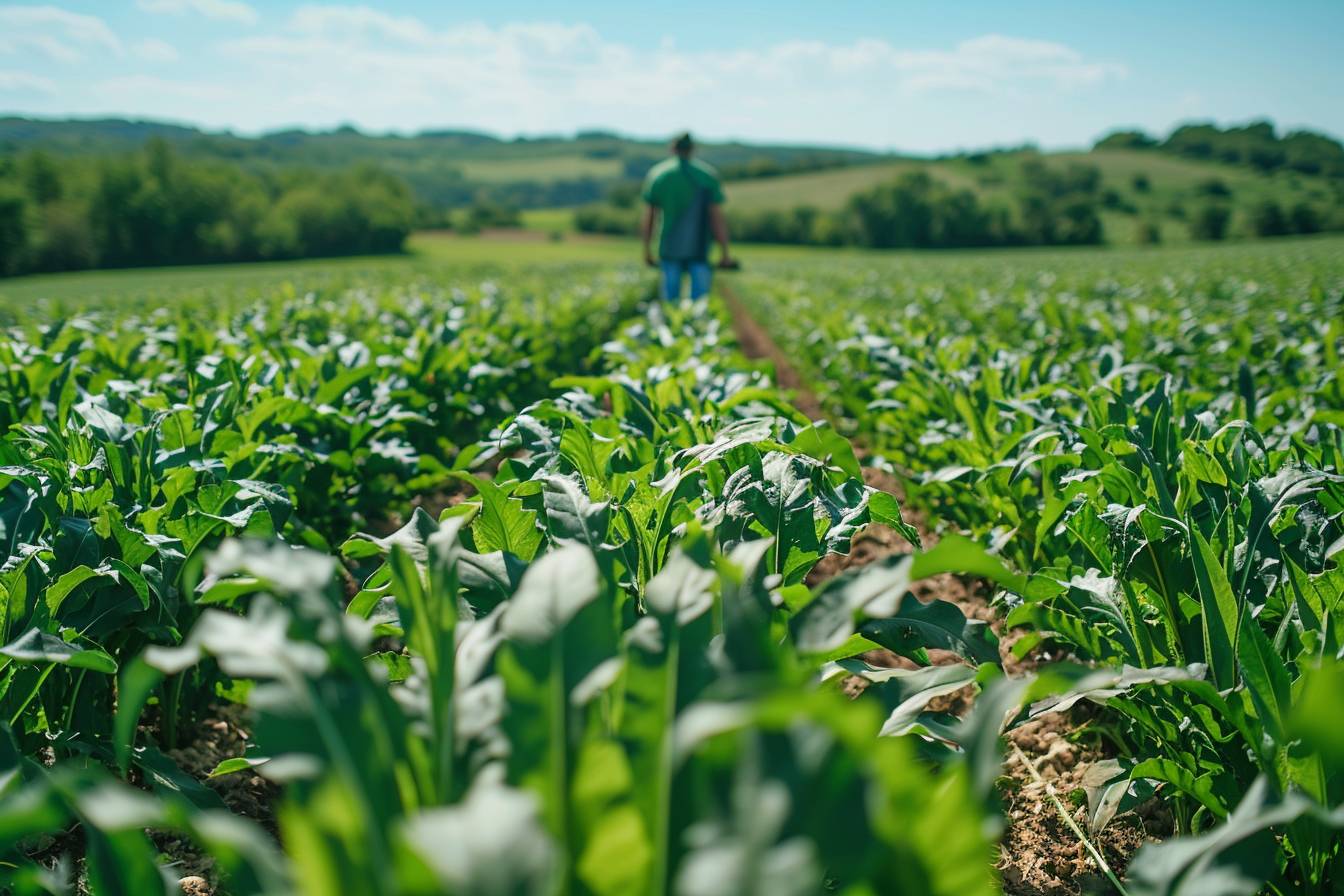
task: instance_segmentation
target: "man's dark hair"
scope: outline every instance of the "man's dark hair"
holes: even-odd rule
[[[672,146],[675,153],[682,156],[689,156],[695,147],[690,133],[686,132],[677,136],[673,141]]]

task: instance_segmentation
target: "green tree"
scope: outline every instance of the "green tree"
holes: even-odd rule
[[[1284,213],[1282,208],[1275,200],[1267,199],[1258,203],[1252,211],[1251,216],[1252,229],[1258,236],[1265,237],[1280,236],[1291,232],[1288,218]]]
[[[1193,239],[1200,240],[1222,240],[1226,237],[1229,227],[1231,216],[1231,210],[1225,203],[1209,202],[1199,208],[1190,221],[1190,234]]]
[[[1316,208],[1309,203],[1303,201],[1295,204],[1288,213],[1289,225],[1292,233],[1305,234],[1318,233],[1322,228],[1321,216]]]
[[[48,154],[39,150],[28,153],[18,163],[19,174],[30,199],[40,205],[45,205],[61,198],[64,193],[60,168],[55,160]]]
[[[13,184],[0,181],[0,275],[16,274],[22,269],[28,249],[30,239],[29,204],[23,192]]]
[[[1136,231],[1136,241],[1142,245],[1156,245],[1161,243],[1163,238],[1161,225],[1160,221],[1150,219],[1139,222]]]
[[[1094,144],[1094,149],[1149,149],[1157,146],[1159,141],[1143,131],[1135,130],[1121,130],[1110,133]]]
[[[1101,178],[1100,170],[1094,166],[1076,163],[1060,168],[1032,158],[1021,165],[1022,188],[1020,196],[1021,234],[1023,241],[1032,244],[1093,244],[1102,242],[1104,233],[1098,210]]]
[[[71,199],[47,203],[40,210],[39,237],[33,253],[33,268],[42,271],[69,271],[87,269],[98,264],[98,252],[93,232],[89,222],[87,206]]]

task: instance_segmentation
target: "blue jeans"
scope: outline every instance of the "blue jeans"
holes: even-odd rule
[[[661,298],[675,300],[681,297],[683,276],[688,274],[690,279],[690,297],[695,300],[707,296],[710,290],[712,278],[712,271],[707,261],[682,261],[664,260],[660,262],[661,278]]]

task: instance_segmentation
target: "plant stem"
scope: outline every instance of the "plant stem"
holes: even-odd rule
[[[1108,864],[1101,853],[1083,832],[1071,816],[1067,809],[1057,795],[1052,785],[1043,778],[1030,758],[1026,756],[1017,744],[1012,744],[1014,753],[1029,771],[1036,783],[1042,786],[1062,819],[1079,840],[1098,867],[1110,881],[1120,896],[1129,896],[1128,892]]]

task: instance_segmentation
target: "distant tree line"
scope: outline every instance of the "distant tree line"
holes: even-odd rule
[[[766,155],[757,156],[745,161],[726,164],[719,167],[720,176],[726,180],[740,180],[761,179],[829,170],[855,165],[852,159],[832,153],[817,152],[783,158]]]
[[[151,139],[140,152],[105,157],[56,159],[38,150],[0,159],[0,275],[93,268],[205,263],[397,252],[418,221],[416,204],[406,183],[369,165],[339,171],[288,170],[260,173],[227,162],[184,158],[162,139]]]
[[[325,132],[286,130],[253,137],[203,132],[195,128],[150,121],[102,120],[47,121],[0,115],[0,156],[14,156],[39,148],[57,157],[107,157],[137,151],[152,137],[165,140],[185,159],[229,163],[263,174],[293,169],[340,172],[364,160],[376,159],[380,168],[408,182],[417,200],[430,210],[461,209],[478,204],[512,207],[516,209],[570,207],[601,200],[614,181],[642,179],[648,168],[668,154],[663,143],[623,137],[610,131],[586,130],[573,136],[547,135],[502,139],[488,134],[458,130],[432,130],[413,135],[370,135],[348,126]],[[881,154],[856,150],[795,146],[754,145],[732,142],[705,145],[718,164],[746,176],[772,176],[779,173],[815,170],[831,165],[879,161]],[[479,179],[470,175],[479,164],[528,160],[534,163],[555,159],[555,178],[543,174],[510,176],[505,163],[494,177]],[[608,161],[607,172],[574,172],[567,168],[576,156]],[[544,170],[545,166],[527,165],[527,172]]]
[[[1247,165],[1263,172],[1283,170],[1344,179],[1344,144],[1321,134],[1305,130],[1291,131],[1280,137],[1270,122],[1258,121],[1244,126],[1221,129],[1212,124],[1191,124],[1178,127],[1163,141],[1141,131],[1128,130],[1111,133],[1095,144],[1096,149],[1147,149],[1164,151],[1192,158]]]
[[[1100,213],[1100,173],[1094,166],[1075,164],[1057,168],[1032,158],[1021,164],[1020,184],[1013,201],[983,201],[971,190],[954,188],[922,171],[911,172],[851,197],[842,210],[826,212],[809,206],[755,211],[729,210],[734,238],[750,242],[878,248],[945,248],[1034,245],[1081,245],[1102,243],[1104,234]],[[621,195],[604,205],[590,205],[575,212],[575,228],[584,232],[619,234],[633,232],[637,217],[633,198]]]

